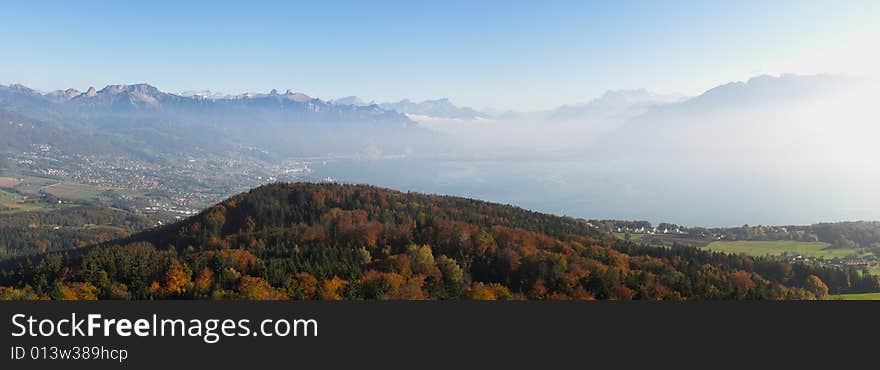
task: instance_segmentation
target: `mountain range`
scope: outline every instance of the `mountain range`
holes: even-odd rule
[[[877,197],[861,196],[880,184],[880,176],[870,159],[880,155],[871,140],[880,134],[871,120],[876,89],[852,78],[832,75],[758,76],[745,81],[723,84],[691,98],[656,94],[645,90],[611,91],[591,101],[541,112],[499,114],[477,119],[440,118],[388,110],[377,104],[363,105],[355,98],[329,102],[292,91],[244,94],[219,98],[168,94],[148,85],[116,85],[84,91],[67,90],[42,94],[20,85],[0,86],[0,142],[4,151],[21,154],[35,144],[50,144],[68,153],[130,156],[164,164],[179,162],[180,158],[213,155],[233,164],[255,158],[272,167],[292,158],[316,158],[309,167],[325,178],[412,190],[474,196],[557,213],[620,218],[642,218],[708,225],[726,225],[748,223],[810,223],[827,220],[876,219]],[[823,179],[803,186],[781,186],[795,179]],[[430,106],[440,109],[453,103],[443,100]]]
[[[104,243],[111,235],[63,254],[40,255],[35,265],[11,260],[0,276],[0,297],[146,299],[154,298],[321,299],[801,299],[853,291],[855,284],[876,292],[877,280],[854,270],[797,264],[771,258],[724,255],[687,248],[657,248],[624,242],[578,218],[560,217],[506,205],[515,204],[545,212],[626,219],[667,219],[681,224],[808,223],[816,219],[877,218],[879,175],[877,171],[876,126],[872,120],[873,90],[840,76],[782,76],[724,84],[691,98],[655,94],[645,90],[611,91],[589,102],[531,114],[465,118],[449,100],[399,104],[398,111],[352,97],[330,102],[287,90],[226,96],[170,94],[143,83],[41,93],[20,85],[0,86],[0,151],[13,153],[18,173],[44,169],[45,176],[65,182],[97,174],[97,160],[82,153],[149,158],[162,165],[132,174],[163,183],[175,183],[188,173],[200,171],[199,181],[181,182],[169,192],[173,198],[205,191],[213,203],[193,217]],[[283,160],[306,157],[309,166],[322,166],[322,176],[407,190],[403,193],[373,186],[324,183],[277,183],[258,187],[214,204],[247,184],[273,182],[245,164],[249,155],[262,157],[275,174],[287,170]],[[108,172],[143,166],[142,161],[104,164]],[[224,186],[231,171],[239,171],[251,181]],[[431,128],[418,119],[439,115],[448,118]],[[59,156],[39,156],[45,145],[64,149]],[[164,202],[162,185],[141,192]],[[218,155],[210,167],[188,161]],[[420,194],[416,192],[463,195],[469,198]]]
[[[432,118],[455,119],[473,120],[479,118],[488,118],[488,114],[473,109],[468,107],[460,107],[452,103],[449,99],[445,98],[415,102],[408,99],[404,99],[397,102],[391,102],[377,103],[374,101],[367,102],[356,96],[349,96],[332,100],[333,103],[339,105],[366,106],[376,105],[383,109],[402,113],[413,116],[422,116]]]
[[[429,100],[418,102],[413,102],[407,99],[394,103],[382,103],[378,105],[385,110],[392,110],[411,115],[417,115],[441,118],[463,119],[470,120],[478,118],[486,118],[487,115],[468,107],[459,107],[455,105],[448,99]]]
[[[401,144],[385,140],[390,133],[420,136],[427,134],[403,114],[373,106],[338,105],[292,91],[257,94],[252,93],[215,99],[198,96],[185,96],[164,92],[148,84],[110,85],[100,89],[90,88],[84,92],[73,89],[55,91],[43,94],[21,85],[0,86],[0,110],[4,115],[17,116],[37,122],[34,126],[44,127],[48,130],[62,130],[73,137],[98,137],[127,149],[139,151],[178,150],[195,147],[221,151],[244,145],[257,146],[280,153],[319,154],[352,150],[356,151],[368,146],[378,146],[390,151],[400,150]],[[26,140],[22,139],[21,145],[50,143],[36,136]]]
[[[553,110],[550,114],[550,120],[587,120],[610,119],[624,119],[633,117],[644,113],[652,107],[675,103],[685,100],[684,96],[673,94],[657,94],[644,89],[607,91],[601,96],[586,103],[580,104],[563,106]]]
[[[4,103],[4,108],[11,108],[7,105],[16,100],[31,99],[35,105],[39,102],[53,103],[57,109],[106,109],[122,111],[133,110],[177,111],[182,112],[189,111],[202,113],[213,110],[251,110],[263,108],[274,108],[330,116],[339,119],[365,120],[387,119],[410,123],[406,118],[396,113],[374,108],[354,105],[342,106],[311,97],[305,94],[288,90],[283,93],[273,90],[268,93],[248,93],[232,96],[212,97],[196,94],[188,95],[180,95],[164,92],[148,84],[141,83],[128,85],[109,85],[99,90],[91,86],[85,93],[75,89],[59,90],[43,94],[19,84],[4,86],[0,85],[0,103]]]

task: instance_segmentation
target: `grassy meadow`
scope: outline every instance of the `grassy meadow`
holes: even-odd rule
[[[864,253],[854,249],[831,248],[830,244],[822,242],[805,242],[784,240],[782,241],[716,241],[707,245],[704,249],[721,252],[737,254],[743,254],[755,256],[778,256],[786,253],[790,255],[800,255],[827,259],[838,258],[842,258],[854,255],[864,255]]]
[[[860,293],[856,294],[848,294],[832,295],[827,297],[827,299],[832,300],[880,300],[880,293]]]

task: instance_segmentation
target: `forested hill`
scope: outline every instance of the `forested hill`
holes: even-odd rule
[[[37,263],[25,263],[0,290],[0,298],[145,299],[195,298],[234,299],[798,299],[821,298],[829,292],[878,291],[877,278],[854,271],[798,265],[768,259],[703,252],[687,247],[659,248],[634,245],[593,228],[584,221],[533,212],[514,207],[460,198],[407,193],[360,185],[294,183],[266,185],[228,199],[185,221],[96,247],[81,256],[50,254]]]
[[[310,225],[335,226],[326,229],[324,237],[338,243],[369,247],[392,244],[397,238],[391,228],[406,234],[404,241],[410,243],[429,243],[443,237],[423,233],[436,231],[451,222],[469,224],[485,230],[494,226],[518,229],[560,238],[570,234],[610,242],[615,239],[611,235],[590,227],[585,221],[545,214],[511,206],[458,197],[405,193],[367,185],[350,185],[327,183],[280,183],[263,186],[233,197],[208,209],[196,216],[165,228],[135,235],[130,241],[145,241],[164,246],[172,244],[179,248],[210,243],[212,238],[226,238],[230,236]]]

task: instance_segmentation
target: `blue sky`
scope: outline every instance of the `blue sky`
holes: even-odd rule
[[[695,95],[713,86],[763,73],[833,73],[873,74],[880,63],[880,1],[745,1],[712,3],[701,1],[612,2],[566,1],[446,1],[259,2],[183,1],[5,1],[0,4],[0,83],[20,83],[43,90],[72,87],[82,89],[114,83],[148,82],[168,92],[208,89],[228,93],[292,89],[322,98],[356,95],[378,101],[448,97],[457,103],[481,108],[532,110],[585,101],[609,89],[641,88]]]

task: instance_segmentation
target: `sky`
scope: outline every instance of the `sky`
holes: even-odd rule
[[[8,1],[0,2],[0,84],[19,83],[45,91],[70,87],[82,89],[110,84],[147,82],[165,91],[207,90],[235,93],[290,89],[325,99],[356,95],[368,101],[420,100],[447,97],[458,105],[520,111],[544,109],[588,100],[610,89],[646,88],[657,92],[695,95],[718,85],[762,74],[799,73],[841,73],[874,76],[880,67],[880,1],[750,0],[731,2],[681,1],[430,1],[250,1],[246,2],[198,1]]]

